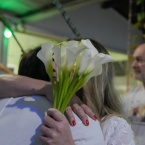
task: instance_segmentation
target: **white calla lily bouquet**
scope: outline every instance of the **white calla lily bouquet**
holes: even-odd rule
[[[98,53],[97,49],[95,48],[89,39],[84,40],[82,39],[81,41],[77,41],[73,40],[69,41],[64,41],[54,46],[52,41],[49,41],[42,45],[42,49],[38,52],[37,56],[44,64],[51,81],[53,90],[53,107],[59,109],[63,114],[72,96],[81,88],[86,84],[89,79],[102,73],[102,64],[112,61],[113,61],[112,57],[109,55],[101,53]],[[56,81],[53,75],[53,61],[55,62],[57,67],[56,70]]]

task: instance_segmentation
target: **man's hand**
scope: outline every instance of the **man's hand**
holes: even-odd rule
[[[91,109],[80,100],[79,97],[75,96],[73,96],[69,103],[69,104],[65,111],[65,114],[69,121],[70,125],[75,126],[76,124],[75,118],[73,114],[73,112],[78,115],[78,117],[82,120],[83,124],[87,126],[88,124],[89,126],[89,123],[87,115],[91,118],[95,120],[97,120],[97,116],[91,111]]]
[[[70,129],[68,121],[67,121],[61,113],[56,109],[51,109],[53,108],[49,109],[48,110],[48,116],[45,116],[43,120],[44,123],[45,124],[41,126],[40,129],[43,135],[44,136],[40,136],[40,140],[43,144],[48,145],[74,145],[71,132]]]

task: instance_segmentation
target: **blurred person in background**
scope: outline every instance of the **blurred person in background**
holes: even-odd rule
[[[132,66],[134,73],[134,77],[135,79],[140,81],[142,83],[138,85],[137,85],[131,89],[128,93],[124,98],[123,101],[123,105],[124,111],[129,118],[130,122],[131,122],[133,131],[134,131],[137,142],[138,145],[144,145],[145,143],[144,139],[145,135],[145,43],[140,45],[136,48],[136,49],[133,54],[133,61]]]

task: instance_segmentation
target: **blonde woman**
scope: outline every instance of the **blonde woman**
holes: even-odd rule
[[[122,112],[122,109],[119,96],[115,89],[113,82],[113,70],[112,63],[108,62],[110,63],[103,64],[103,67],[102,74],[96,77],[91,78],[85,86],[79,91],[78,95],[83,102],[93,110],[93,111],[99,119],[100,123],[104,136],[105,145],[135,145],[134,138],[134,136],[131,128],[124,116]],[[49,116],[50,115],[54,117],[52,118],[48,116],[44,117],[44,124],[41,128],[41,132],[45,135],[40,137],[41,142],[47,145],[74,145],[70,131],[70,130],[66,121],[63,116],[58,110],[54,109],[49,109],[48,112]],[[92,43],[97,49],[100,52],[108,54],[106,50],[102,45],[95,41],[91,39],[90,39]],[[90,133],[89,132],[87,133],[86,131],[86,135]],[[53,131],[53,136],[52,134]]]

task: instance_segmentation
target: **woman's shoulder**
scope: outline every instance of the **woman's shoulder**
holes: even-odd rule
[[[127,121],[123,118],[116,116],[109,116],[111,117],[107,117],[107,119],[103,122],[101,126],[105,126],[103,127],[110,125],[108,126],[114,127],[118,127],[118,125],[121,126],[130,126]],[[104,118],[103,117],[103,119],[104,119]]]
[[[110,132],[114,133],[115,131],[119,131],[123,129],[129,129],[127,130],[132,131],[131,127],[125,119],[117,116],[110,116],[112,117],[108,117],[101,125],[103,131],[106,132],[110,131]]]
[[[131,128],[130,124],[128,124],[128,122],[124,119],[120,117],[116,116],[111,116],[113,117],[110,117],[104,121],[101,125],[105,140],[106,143],[109,144],[114,143],[114,145],[120,145],[122,143],[125,145],[134,145],[134,134]]]

